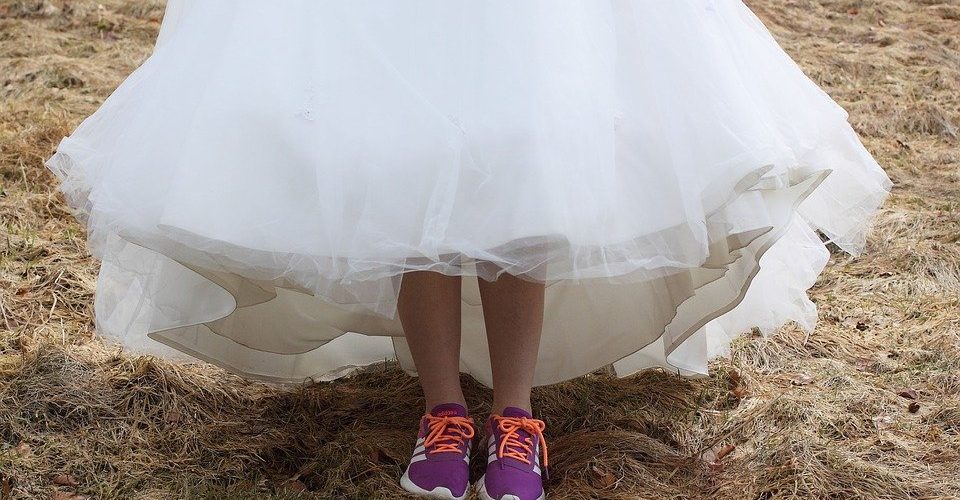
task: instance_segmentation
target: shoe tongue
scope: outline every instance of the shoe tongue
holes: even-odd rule
[[[459,417],[467,417],[467,411],[465,407],[459,404],[453,403],[446,403],[435,406],[431,411],[430,414],[435,417],[448,417],[452,416]]]
[[[515,407],[506,407],[503,411],[502,416],[510,418],[533,418],[531,413],[523,409]]]

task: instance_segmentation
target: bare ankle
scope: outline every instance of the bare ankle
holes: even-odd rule
[[[499,415],[502,415],[506,408],[518,408],[526,411],[532,415],[532,405],[529,399],[524,400],[517,400],[495,401],[492,407],[492,413]]]

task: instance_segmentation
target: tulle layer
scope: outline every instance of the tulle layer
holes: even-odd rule
[[[480,2],[440,0],[317,2],[302,0],[283,10],[259,2],[172,1],[155,54],[61,145],[48,165],[60,177],[66,198],[86,222],[92,251],[103,261],[95,310],[100,332],[141,350],[156,341],[251,376],[287,381],[338,375],[345,369],[393,357],[413,369],[395,313],[403,273],[426,270],[464,276],[462,368],[489,384],[489,367],[476,281],[508,273],[547,283],[547,313],[536,383],[546,385],[613,363],[619,374],[664,363],[688,373],[704,373],[708,357],[723,350],[733,335],[760,322],[772,326],[793,318],[812,325],[813,308],[804,294],[826,261],[816,229],[853,253],[862,246],[869,219],[888,193],[889,181],[846,123],[846,114],[798,69],[742,3],[721,1],[533,0]]]

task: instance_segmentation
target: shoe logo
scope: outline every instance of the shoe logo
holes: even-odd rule
[[[444,411],[437,412],[436,416],[439,417],[457,416],[457,413],[455,410],[442,410]]]

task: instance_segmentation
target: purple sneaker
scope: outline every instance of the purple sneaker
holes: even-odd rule
[[[542,500],[546,498],[542,483],[542,476],[547,466],[547,447],[542,433],[545,428],[545,422],[532,418],[531,414],[524,410],[510,407],[505,409],[502,415],[491,415],[485,427],[488,458],[486,474],[476,483],[480,500]],[[540,453],[541,449],[543,453],[543,470],[540,465]]]
[[[472,440],[475,434],[474,420],[468,417],[466,409],[462,405],[450,403],[437,406],[421,419],[416,447],[409,465],[400,482],[401,486],[407,491],[424,497],[448,500],[462,500],[466,497],[469,484],[469,463]]]

